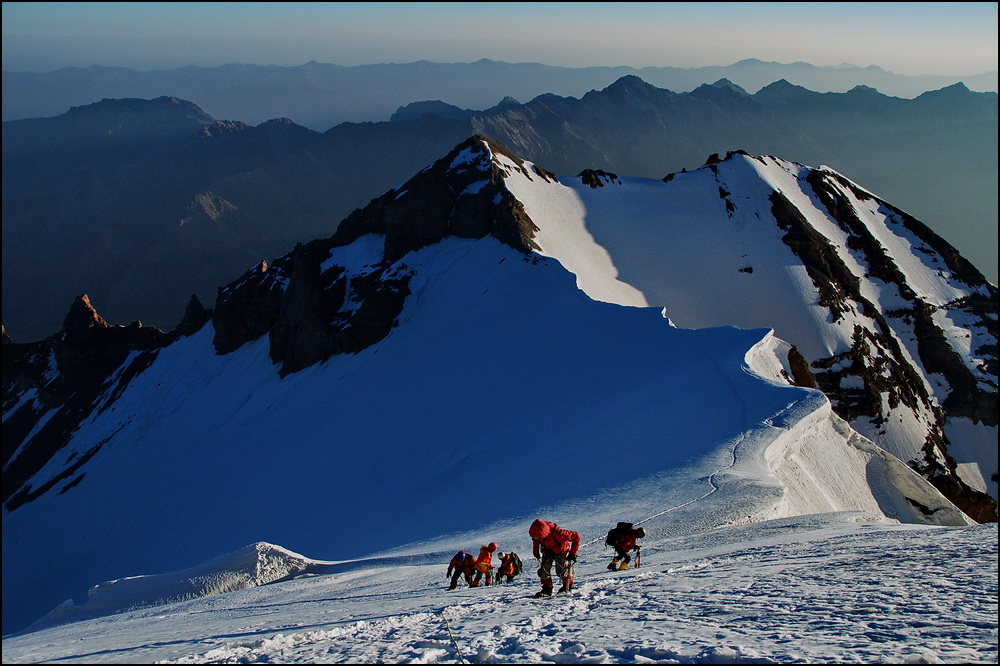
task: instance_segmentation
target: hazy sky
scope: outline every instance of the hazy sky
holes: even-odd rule
[[[484,59],[569,66],[611,65],[692,67],[729,64],[747,57],[780,62],[806,61],[816,65],[876,65],[897,73],[967,75],[997,70],[997,3],[394,3],[148,2],[120,3],[4,2],[2,6],[2,52],[4,69],[45,71],[68,65],[114,65],[141,68],[171,68],[186,64],[213,66],[234,62],[298,66],[310,60],[346,65],[425,60],[440,62],[469,62]]]

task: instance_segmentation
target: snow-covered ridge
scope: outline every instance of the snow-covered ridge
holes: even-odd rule
[[[28,630],[33,631],[49,626],[123,612],[130,609],[154,607],[267,585],[322,570],[326,563],[314,561],[275,545],[261,542],[253,544],[182,571],[155,575],[135,576],[102,582],[89,589],[85,604],[79,606],[70,599],[34,623]]]
[[[969,506],[982,502],[987,520],[996,497],[996,289],[925,226],[828,168],[815,169],[774,157],[731,153],[694,171],[668,175],[663,181],[610,176],[595,180],[593,175],[542,182],[512,175],[505,182],[539,229],[535,237],[541,254],[555,258],[577,276],[578,286],[594,299],[628,305],[661,307],[674,325],[692,328],[726,325],[772,328],[803,356],[813,377],[804,381],[823,390],[854,428],[929,477],[960,477]]]
[[[4,622],[25,625],[72,596],[76,609],[87,608],[81,596],[94,582],[185,568],[257,542],[276,543],[332,561],[354,560],[394,548],[422,558],[468,546],[466,539],[524,540],[523,522],[539,515],[566,516],[595,544],[607,527],[610,502],[664,533],[694,532],[808,511],[850,511],[871,520],[912,520],[943,524],[965,519],[927,485],[918,484],[836,419],[825,396],[806,384],[812,375],[779,328],[790,322],[836,350],[846,341],[819,328],[830,310],[818,302],[809,272],[787,245],[773,215],[772,188],[751,177],[741,198],[726,169],[742,156],[663,182],[608,177],[599,188],[554,175],[475,139],[347,219],[334,237],[301,244],[286,256],[253,270],[221,293],[210,326],[175,341],[103,394],[108,408],[90,416],[64,440],[60,462],[94,450],[100,453],[70,479],[51,469],[28,482],[52,488],[4,517]],[[683,317],[727,301],[680,249],[658,255],[674,226],[672,242],[688,242],[718,269],[721,284],[761,278],[763,286],[780,285],[786,300],[741,307],[762,312],[757,326],[721,321],[696,330]],[[455,502],[471,490],[502,503],[502,513],[455,513]],[[773,174],[791,199],[798,179],[791,164]],[[644,250],[665,265],[627,263],[629,247]],[[849,304],[840,319],[866,327],[863,309]],[[108,586],[124,599],[142,587],[138,582]],[[699,225],[678,225],[671,216],[696,215]],[[51,554],[44,570],[35,560],[38,551]],[[712,240],[710,231],[746,229]],[[676,294],[682,301],[653,299],[655,293]],[[604,299],[587,296],[588,289],[604,289]],[[609,220],[627,233],[607,234]],[[759,285],[738,295],[767,294]]]

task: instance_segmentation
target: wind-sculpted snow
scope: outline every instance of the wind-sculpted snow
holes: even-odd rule
[[[933,528],[852,522],[849,514],[791,518],[676,537],[665,531],[648,537],[640,568],[611,573],[603,568],[609,552],[592,544],[581,549],[576,594],[539,601],[529,598],[536,585],[529,556],[524,574],[511,586],[445,591],[444,569],[450,553],[439,553],[436,561],[396,561],[373,567],[361,561],[338,572],[145,609],[126,610],[116,615],[4,638],[4,662],[21,663],[439,663],[995,663],[997,658],[997,525],[956,528]]]
[[[852,427],[921,472],[979,520],[996,520],[997,289],[924,225],[829,169],[814,169],[775,158],[732,153],[721,160],[717,155],[697,171],[669,175],[663,181],[622,177],[603,179],[599,188],[587,174],[554,182],[529,181],[514,174],[506,183],[541,230],[535,235],[542,254],[555,258],[577,276],[578,286],[595,299],[629,305],[664,307],[664,315],[677,326],[696,328],[712,326],[769,327],[803,356],[813,377],[796,379],[821,388]]]
[[[265,543],[256,543],[187,570],[166,574],[139,576],[107,581],[94,586],[88,591],[86,603],[80,606],[69,600],[33,624],[28,630],[33,631],[44,627],[122,612],[127,609],[158,606],[271,584],[324,569],[325,564],[313,561],[274,545]]]

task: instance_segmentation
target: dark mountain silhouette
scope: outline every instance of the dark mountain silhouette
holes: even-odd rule
[[[545,93],[578,97],[593,89],[601,90],[623,76],[634,75],[659,87],[683,92],[726,78],[752,93],[780,78],[817,91],[845,92],[857,85],[866,85],[890,95],[909,98],[962,81],[976,91],[997,91],[997,73],[958,72],[963,76],[902,76],[874,66],[819,67],[805,62],[781,63],[747,59],[729,65],[694,68],[662,67],[558,67],[535,63],[508,63],[484,59],[470,63],[437,63],[428,61],[352,66],[311,62],[292,67],[233,64],[211,68],[189,66],[170,70],[137,70],[115,67],[69,67],[50,72],[5,71],[2,80],[3,120],[59,115],[71,107],[90,104],[104,98],[150,98],[166,95],[195,100],[215,117],[236,118],[255,125],[273,117],[288,117],[311,129],[323,131],[339,123],[386,120],[397,109],[416,100],[441,100],[458,108],[485,109],[506,95],[528,100]]]
[[[95,168],[75,153],[37,158],[26,146],[78,131],[80,110],[56,118],[4,123],[4,323],[14,340],[39,339],[57,328],[66,304],[86,290],[112,322],[138,319],[161,328],[175,323],[192,292],[208,303],[227,276],[287,251],[296,241],[328,234],[341,218],[431,161],[470,134],[481,133],[557,173],[577,173],[589,168],[656,178],[703,163],[705,155],[739,149],[834,167],[927,223],[995,281],[996,268],[997,94],[975,93],[958,84],[908,101],[861,87],[845,93],[816,93],[780,80],[751,95],[729,80],[702,86],[689,93],[674,93],[629,74],[602,90],[577,98],[546,94],[520,105],[510,98],[476,114],[439,103],[419,103],[400,109],[397,122],[339,124],[321,135],[281,120],[253,126],[196,115],[188,121],[194,134],[170,148],[118,154],[96,134],[87,135],[100,155]],[[114,116],[111,100],[92,109]],[[155,130],[149,142],[172,140]]]
[[[151,100],[107,100],[54,118],[5,122],[3,136],[3,309],[5,322],[12,322],[14,338],[45,336],[57,311],[64,310],[68,295],[82,285],[103,304],[112,322],[140,318],[163,327],[177,320],[191,292],[210,298],[212,289],[237,271],[313,232],[298,225],[293,216],[270,228],[256,226],[257,215],[246,215],[204,189],[205,185],[231,175],[251,172],[276,157],[313,139],[318,134],[285,120],[272,120],[255,127],[239,122],[216,121],[191,103],[164,97]]]

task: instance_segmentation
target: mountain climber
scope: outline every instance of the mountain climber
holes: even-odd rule
[[[458,579],[463,576],[470,587],[473,586],[473,582],[472,575],[475,570],[475,556],[462,550],[457,553],[452,559],[449,564],[447,572],[447,576],[451,578],[449,590],[456,590]]]
[[[492,554],[497,551],[498,546],[494,541],[489,544],[481,547],[479,555],[475,561],[475,576],[471,586],[478,586],[485,575],[485,585],[488,586],[492,585],[493,566],[492,561]]]
[[[637,543],[637,539],[642,538],[646,535],[644,528],[633,528],[631,523],[619,522],[617,526],[609,531],[605,543],[615,549],[615,555],[607,567],[610,570],[625,570],[631,560],[630,551],[635,551],[637,558],[636,566],[638,566],[638,559],[640,547]]]
[[[580,536],[578,532],[564,529],[552,522],[536,519],[529,528],[529,534],[533,543],[533,555],[541,560],[538,572],[542,588],[535,596],[537,598],[551,596],[553,587],[551,572],[552,565],[555,564],[557,575],[563,583],[557,593],[567,593],[572,591],[576,558],[580,543]]]
[[[522,563],[517,553],[512,551],[505,554],[498,551],[496,554],[500,564],[497,568],[495,579],[495,584],[500,585],[505,577],[508,584],[512,583],[514,578],[522,572]]]

